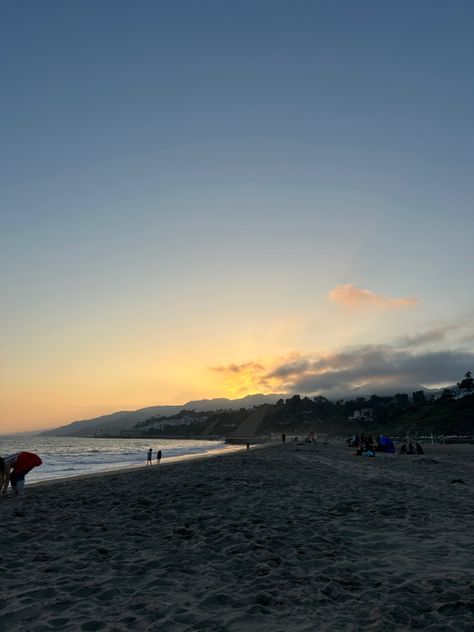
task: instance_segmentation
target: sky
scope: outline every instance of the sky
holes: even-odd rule
[[[115,411],[213,397],[238,397],[259,392],[337,395],[369,384],[376,391],[456,383],[474,364],[474,296],[472,289],[474,254],[474,79],[474,4],[469,0],[400,0],[396,2],[337,0],[148,0],[24,0],[0,6],[0,433],[44,428]]]

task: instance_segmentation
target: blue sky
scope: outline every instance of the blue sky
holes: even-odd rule
[[[0,412],[0,422],[41,423],[116,407],[179,402],[181,398],[235,393],[208,366],[255,361],[275,367],[289,354],[335,353],[348,345],[381,344],[434,326],[469,322],[474,306],[470,290],[473,262],[474,87],[472,78],[474,6],[470,1],[333,2],[273,1],[233,2],[57,1],[2,3],[0,48],[2,145],[1,153],[0,280],[4,361],[0,370],[10,393]],[[388,297],[417,297],[416,308],[379,311],[381,303],[355,311],[327,300],[332,288],[349,285]],[[464,323],[448,347],[470,352],[469,334]],[[41,394],[25,409],[24,391]],[[240,387],[257,390],[258,382]]]

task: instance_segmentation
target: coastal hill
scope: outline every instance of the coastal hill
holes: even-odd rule
[[[174,406],[152,406],[133,411],[122,411],[90,419],[73,422],[64,426],[43,432],[42,436],[71,436],[86,437],[118,435],[131,437],[158,436],[219,436],[242,438],[281,432],[302,434],[312,432],[334,434],[345,434],[357,431],[398,435],[410,430],[426,433],[474,435],[474,380],[469,370],[458,384],[434,391],[424,388],[389,395],[373,394],[366,397],[360,388],[349,397],[330,400],[320,395],[311,398],[298,395],[256,394],[237,399],[222,398],[197,400]]]
[[[333,402],[321,396],[310,398],[296,395],[273,404],[269,403],[258,405],[251,409],[246,408],[205,412],[184,411],[168,417],[152,417],[137,424],[125,434],[130,437],[154,437],[174,435],[184,437],[211,436],[224,436],[231,441],[278,433],[297,434],[304,437],[308,433],[350,435],[356,432],[402,436],[407,433],[474,436],[474,390],[455,395],[450,389],[445,389],[440,397],[426,396],[424,390],[416,391],[409,395],[401,392],[391,396],[360,397],[350,400],[337,400]]]
[[[191,411],[201,411],[232,410],[244,408],[252,408],[263,404],[276,402],[283,396],[279,394],[254,394],[238,399],[219,398],[190,401],[181,405],[152,406],[132,411],[121,411],[89,419],[76,421],[50,430],[43,431],[40,436],[62,436],[91,437],[99,435],[114,434],[129,430],[137,424],[152,417],[157,418],[173,416],[184,410]]]

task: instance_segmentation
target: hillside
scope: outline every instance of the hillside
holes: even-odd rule
[[[159,435],[171,432],[180,436],[219,435],[230,437],[247,437],[282,432],[304,436],[311,432],[319,434],[350,435],[356,432],[379,434],[401,435],[409,430],[421,434],[461,434],[474,435],[474,394],[459,399],[443,397],[427,401],[422,391],[417,391],[410,399],[407,393],[382,397],[373,395],[369,398],[332,402],[320,396],[312,399],[296,395],[285,400],[281,399],[275,404],[269,404],[235,410],[214,411],[202,418],[197,413],[193,416],[178,414],[168,418],[161,418],[157,427],[156,418],[151,418],[130,429],[134,436]],[[354,416],[363,409],[364,416]]]
[[[443,400],[439,399],[434,402],[425,405],[417,409],[411,409],[405,412],[397,421],[397,429],[404,430],[412,428],[416,428],[420,433],[453,434],[463,434],[474,435],[474,394],[460,399],[449,399]]]
[[[129,430],[137,424],[150,418],[165,417],[173,416],[183,410],[205,411],[210,410],[230,410],[244,408],[249,408],[266,403],[272,403],[277,401],[281,398],[281,394],[253,394],[234,400],[226,398],[208,399],[190,401],[182,405],[170,406],[157,406],[147,407],[133,411],[120,411],[90,419],[75,421],[63,426],[42,432],[40,436],[68,436],[89,437],[107,434],[118,434],[122,431]]]

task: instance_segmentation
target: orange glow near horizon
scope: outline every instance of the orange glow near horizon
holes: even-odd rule
[[[354,313],[329,300],[325,294],[311,309],[304,304],[287,312],[274,310],[273,318],[258,310],[252,320],[245,311],[230,310],[224,319],[196,314],[191,318],[164,314],[159,321],[154,313],[109,327],[101,326],[99,322],[68,324],[64,322],[42,336],[34,328],[18,344],[6,349],[4,368],[0,368],[0,380],[3,386],[0,404],[0,434],[44,429],[123,410],[134,410],[148,406],[179,405],[191,400],[224,397],[235,399],[254,393],[285,393],[288,381],[278,374],[270,375],[273,369],[285,363],[297,362],[299,358],[329,357],[333,351],[379,337],[400,331],[401,318],[399,309],[380,312],[376,305]],[[406,323],[415,310],[407,310],[402,313]]]

